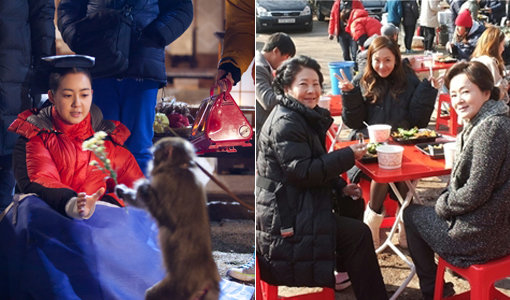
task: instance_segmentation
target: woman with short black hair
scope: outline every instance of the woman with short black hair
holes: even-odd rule
[[[334,270],[348,272],[357,299],[388,299],[369,230],[361,221],[364,206],[359,187],[354,184],[348,184],[339,176],[354,165],[354,158],[360,159],[366,152],[366,144],[357,144],[327,153],[325,146],[326,133],[333,121],[328,110],[321,108],[317,105],[321,94],[323,79],[319,64],[314,59],[304,56],[299,56],[284,63],[277,71],[274,81],[275,91],[283,96],[262,127],[258,142],[256,203],[257,266],[264,281],[276,285],[299,286],[335,286]]]
[[[504,102],[495,100],[499,98],[499,89],[494,86],[493,79],[488,68],[479,62],[460,62],[450,68],[446,75],[445,84],[449,91],[453,107],[464,124],[462,132],[457,136],[455,159],[447,191],[441,194],[434,206],[410,205],[404,212],[404,221],[407,231],[409,250],[415,265],[424,299],[433,299],[437,266],[434,261],[434,253],[438,253],[446,261],[458,267],[465,268],[473,264],[481,264],[510,254],[510,153],[508,149],[510,145],[510,123],[509,108]],[[448,283],[449,291],[453,294],[452,285]]]

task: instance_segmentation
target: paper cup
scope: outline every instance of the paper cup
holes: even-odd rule
[[[396,169],[401,168],[402,159],[403,155],[404,148],[402,146],[394,145],[382,145],[377,147],[378,163],[380,168],[385,169]]]
[[[443,146],[445,159],[445,167],[446,169],[450,169],[453,167],[455,159],[456,142],[450,142],[449,143],[445,143]]]
[[[329,110],[330,109],[330,105],[331,97],[327,96],[321,96],[318,103],[319,107],[321,107]]]
[[[374,125],[369,125],[368,128],[369,138],[371,143],[381,143],[386,142],[389,138],[390,136],[391,126],[386,124],[376,124]]]

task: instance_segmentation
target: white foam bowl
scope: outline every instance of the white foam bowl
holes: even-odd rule
[[[385,142],[389,139],[391,130],[391,126],[386,124],[373,124],[375,125],[370,125],[368,126],[368,130],[369,138],[371,143],[380,143]]]
[[[382,145],[377,148],[377,154],[379,167],[383,169],[396,169],[401,168],[402,158],[404,149],[402,146],[394,145]]]

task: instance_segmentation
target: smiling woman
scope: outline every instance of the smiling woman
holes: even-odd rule
[[[342,119],[349,128],[353,129],[350,137],[354,138],[357,133],[362,133],[368,137],[367,125],[380,124],[389,124],[395,132],[398,128],[409,129],[415,127],[422,128],[427,127],[434,108],[437,91],[432,84],[436,84],[432,79],[420,81],[413,70],[401,58],[398,45],[386,36],[380,36],[375,39],[369,47],[367,54],[367,64],[364,71],[354,78],[352,83],[345,78],[341,79],[339,86],[343,92],[342,98],[343,104]],[[370,200],[365,213],[365,221],[372,230],[374,242],[378,247],[379,241],[379,228],[384,216],[383,210],[383,202],[389,190],[388,184],[372,181],[371,186]],[[350,178],[355,181],[359,180],[359,169],[352,169]],[[403,195],[408,191],[404,183],[398,183],[399,189]],[[405,245],[405,234],[400,229],[400,242]]]
[[[454,108],[464,121],[464,128],[456,140],[455,153],[448,189],[443,192],[437,200],[435,206],[411,205],[404,211],[404,222],[406,227],[410,254],[416,266],[416,270],[420,283],[420,288],[424,299],[432,299],[434,294],[436,266],[434,259],[434,252],[449,263],[457,267],[466,268],[474,264],[481,264],[510,254],[510,154],[508,150],[510,142],[510,124],[509,109],[505,102],[498,100],[499,90],[494,84],[490,71],[486,66],[479,62],[458,62],[445,74],[445,85],[449,90]]]
[[[95,156],[82,149],[83,142],[93,136],[95,132],[104,131],[108,136],[103,146],[112,167],[118,175],[118,183],[124,183],[129,186],[143,175],[132,154],[122,145],[129,135],[129,131],[120,122],[103,120],[102,112],[92,102],[92,93],[89,69],[95,64],[93,58],[77,55],[48,57],[44,60],[50,64],[49,87],[48,95],[52,105],[36,110],[23,111],[8,129],[20,135],[13,154],[14,174],[22,193],[35,193],[51,207],[63,215],[77,219],[89,219],[94,212],[96,201],[101,200],[123,207],[123,202],[111,191],[105,191],[108,187],[102,172],[98,172],[89,162],[95,160]]]
[[[364,204],[359,187],[354,184],[348,184],[339,175],[354,165],[354,159],[361,159],[366,152],[366,144],[360,143],[327,153],[325,147],[325,135],[332,123],[329,111],[317,105],[321,93],[323,77],[317,60],[304,56],[298,56],[285,62],[278,68],[273,84],[276,93],[282,96],[262,127],[257,143],[256,222],[258,267],[263,280],[271,284],[293,286],[335,286],[334,271],[349,273],[357,299],[387,299],[386,292],[368,228],[361,221]],[[336,283],[340,286],[341,280]]]

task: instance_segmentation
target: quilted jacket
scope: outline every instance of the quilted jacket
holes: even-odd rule
[[[359,46],[363,44],[365,40],[375,34],[381,35],[380,31],[382,26],[378,20],[374,18],[369,16],[367,11],[362,9],[353,9],[350,16],[345,31],[351,35],[354,41],[358,42]],[[363,37],[364,37],[360,42],[359,40]]]
[[[131,153],[122,145],[129,135],[127,128],[118,121],[109,121],[103,120],[101,111],[93,105],[89,114],[81,123],[72,125],[66,123],[61,119],[52,105],[39,110],[29,110],[22,112],[9,128],[9,130],[21,135],[13,152],[14,172],[17,183],[23,193],[35,193],[55,209],[65,215],[65,206],[68,200],[81,192],[92,194],[102,187],[107,188],[105,174],[89,163],[93,160],[100,161],[91,151],[82,151],[82,143],[91,137],[98,131],[105,131],[108,135],[105,141],[105,148],[112,165],[118,176],[117,181],[131,187],[135,180],[142,178],[143,174]],[[102,200],[118,204],[123,204],[112,192],[103,196]]]
[[[256,207],[256,228],[258,265],[262,279],[271,284],[293,286],[333,286],[334,282],[336,222],[332,211],[333,191],[340,191],[347,183],[338,176],[354,165],[354,155],[350,147],[328,153],[325,148],[325,135],[333,120],[328,111],[317,106],[312,110],[293,99],[283,98],[272,111],[263,126],[258,141]],[[293,227],[294,235],[284,239],[279,232],[289,224]]]
[[[109,10],[121,10],[126,3],[132,4],[133,26],[128,69],[116,77],[123,78],[150,79],[162,83],[166,83],[166,78],[164,58],[164,47],[174,41],[189,27],[193,18],[193,8],[191,0],[118,0],[114,1],[106,0],[62,0],[58,7],[58,27],[64,40],[72,49],[76,49],[76,43],[81,38],[96,38],[99,45],[102,40],[111,39],[109,31],[96,29],[106,29],[111,27],[112,20],[104,17]],[[98,36],[91,37],[92,32]]]

